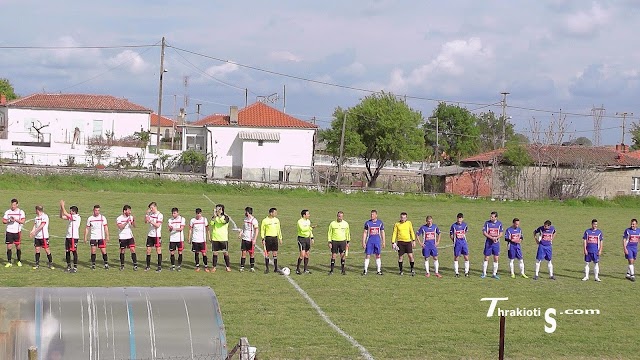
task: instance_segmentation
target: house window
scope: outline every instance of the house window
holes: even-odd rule
[[[165,129],[164,138],[168,139],[169,137],[170,139],[170,131],[169,129]]]
[[[93,136],[97,136],[98,137],[102,136],[103,124],[103,120],[93,120]]]
[[[632,188],[631,190],[635,192],[640,192],[640,177],[632,177]]]
[[[263,146],[264,142],[264,140],[258,140],[258,146]]]

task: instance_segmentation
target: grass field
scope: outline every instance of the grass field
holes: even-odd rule
[[[488,359],[497,357],[499,317],[487,317],[488,302],[479,301],[486,297],[508,297],[509,301],[498,304],[503,309],[528,308],[557,308],[557,330],[551,334],[544,333],[544,317],[506,318],[506,357],[513,359],[627,359],[640,357],[635,316],[639,293],[638,284],[625,280],[626,264],[621,247],[621,235],[640,204],[636,199],[607,202],[593,200],[565,202],[508,202],[408,195],[326,194],[302,191],[278,191],[139,180],[120,181],[73,177],[29,177],[0,175],[0,202],[8,208],[11,197],[18,197],[28,219],[34,217],[34,205],[42,204],[52,220],[51,234],[63,237],[67,222],[57,219],[59,199],[64,198],[68,205],[77,204],[84,221],[95,203],[99,203],[111,223],[112,239],[108,247],[112,268],[106,278],[103,270],[90,271],[87,267],[90,252],[86,244],[79,247],[81,270],[76,274],[64,274],[63,238],[52,238],[52,249],[57,270],[0,267],[0,285],[8,287],[43,286],[211,286],[220,302],[229,343],[245,335],[258,350],[261,359],[349,359],[361,357],[360,351],[326,324],[317,313],[283,276],[262,273],[264,260],[257,255],[257,273],[238,272],[239,243],[233,236],[230,248],[234,272],[194,273],[192,253],[185,252],[187,272],[132,272],[129,255],[125,272],[117,271],[118,254],[114,221],[125,203],[130,204],[140,224],[148,203],[155,200],[167,219],[171,207],[177,206],[188,221],[196,207],[201,207],[209,217],[213,206],[203,195],[226,205],[228,214],[237,222],[242,222],[244,206],[252,206],[259,221],[265,216],[269,207],[277,207],[283,228],[284,242],[279,255],[280,266],[296,267],[295,223],[302,208],[310,209],[312,222],[319,225],[315,232],[316,242],[311,255],[311,275],[290,275],[315,301],[336,325],[350,335],[376,359]],[[386,225],[389,241],[393,224],[401,211],[407,211],[417,230],[428,213],[445,233],[458,212],[463,212],[470,229],[471,278],[453,278],[451,247],[442,249],[440,255],[442,279],[423,277],[423,259],[416,255],[417,277],[397,276],[397,258],[388,246],[382,257],[384,276],[361,276],[363,257],[358,249],[363,223],[375,208]],[[483,243],[481,227],[494,209],[507,227],[513,217],[519,217],[526,236],[523,246],[527,274],[533,275],[535,248],[530,232],[547,218],[553,222],[558,232],[554,245],[554,264],[557,281],[548,280],[546,262],[542,267],[540,280],[509,278],[505,246],[500,264],[501,280],[480,279]],[[326,244],[326,229],[338,210],[344,210],[354,240],[347,262],[347,276],[327,276],[329,254]],[[583,277],[582,233],[596,217],[606,237],[601,262],[601,283],[579,281]],[[599,309],[600,315],[559,315],[564,309]],[[28,240],[23,244],[23,259],[33,262],[33,251]],[[135,233],[137,239],[144,239],[146,227],[140,225]],[[138,247],[139,259],[144,261],[143,248]],[[165,269],[168,262],[168,250],[165,243]],[[451,244],[444,236],[441,247]]]

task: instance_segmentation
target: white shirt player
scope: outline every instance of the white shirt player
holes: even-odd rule
[[[3,219],[7,221],[6,232],[11,233],[19,233],[22,229],[21,224],[14,220],[25,220],[26,216],[24,211],[18,208],[14,210],[9,209],[3,214]],[[14,221],[9,220],[13,217]]]
[[[192,218],[190,221],[190,227],[192,231],[192,237],[191,241],[195,243],[204,243],[206,240],[206,233],[208,224],[208,220],[202,216],[200,219]]]
[[[160,226],[156,228],[153,224],[162,224],[163,220],[163,215],[159,212],[155,212],[157,213],[153,213],[149,214],[149,228],[148,237],[154,237],[161,238],[161,230],[162,226]]]
[[[255,217],[251,216],[244,218],[244,223],[243,227],[242,238],[243,241],[253,241],[255,237],[255,234],[259,225],[258,221]]]
[[[97,216],[92,215],[87,218],[87,225],[90,229],[90,240],[105,240],[104,227],[107,223],[107,219],[101,214]]]
[[[47,214],[43,213],[41,214],[43,215],[37,216],[34,220],[34,225],[36,229],[42,225],[43,225],[42,229],[36,233],[34,234],[35,239],[48,239],[49,237],[49,218]]]
[[[178,216],[175,218],[172,217],[168,219],[168,224],[172,229],[170,232],[170,237],[169,242],[183,242],[184,238],[183,231],[179,229],[184,227],[186,221],[182,216]]]
[[[133,233],[131,223],[133,221],[133,217],[131,215],[127,216],[126,217],[123,213],[121,215],[117,217],[116,222],[118,226],[119,234],[118,236],[120,240],[125,240],[132,239],[133,237]],[[120,230],[120,225],[124,225],[125,226],[121,229]]]
[[[79,230],[81,222],[81,216],[78,214],[71,214],[71,213],[65,218],[68,220],[68,224],[66,238],[71,239],[79,239]]]

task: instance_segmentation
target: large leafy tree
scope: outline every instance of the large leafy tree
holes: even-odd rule
[[[334,118],[330,128],[320,132],[320,138],[327,142],[327,151],[334,156],[339,156],[340,141],[343,121],[346,115],[346,122],[344,148],[344,156],[363,158],[366,168],[366,176],[369,186],[374,186],[382,168],[390,161],[399,162],[407,162],[423,160],[425,155],[423,133],[420,127],[423,121],[422,113],[412,109],[405,103],[392,94],[383,92],[370,95],[362,99],[360,103],[351,108],[345,109],[339,107],[334,110]]]
[[[503,121],[502,117],[496,117],[495,113],[491,111],[485,113],[481,113],[477,118],[477,124],[480,134],[480,151],[484,152],[497,149],[502,147],[503,127]],[[509,142],[514,138],[515,134],[514,126],[507,117],[505,124],[504,122],[505,143]]]
[[[630,133],[632,137],[632,143],[633,141],[631,148],[633,150],[640,150],[640,124],[637,122],[635,122],[631,124],[631,128]]]
[[[20,97],[16,94],[13,86],[8,79],[4,78],[0,78],[0,94],[4,94],[6,97],[7,101],[11,101]]]
[[[424,135],[427,146],[435,148],[438,143],[439,159],[447,163],[458,163],[463,158],[475,154],[479,149],[480,132],[477,123],[477,117],[465,108],[455,105],[449,105],[443,102],[436,107],[424,126]]]

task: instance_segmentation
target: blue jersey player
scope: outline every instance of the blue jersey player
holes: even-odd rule
[[[524,278],[528,278],[525,273],[523,256],[521,247],[521,243],[524,238],[522,231],[520,227],[520,221],[518,218],[514,218],[512,222],[512,226],[506,229],[505,234],[505,240],[508,244],[508,257],[510,261],[509,265],[511,274],[511,278],[515,278],[514,265],[514,260],[519,259],[520,275]]]
[[[555,239],[556,231],[550,220],[546,220],[543,225],[537,228],[534,232],[534,237],[538,247],[536,257],[535,271],[534,280],[538,280],[540,267],[540,263],[545,259],[548,263],[549,279],[556,280],[553,274],[552,255],[552,248],[553,240]]]
[[[623,234],[623,248],[625,257],[628,261],[628,270],[626,276],[626,278],[633,282],[635,281],[634,264],[637,256],[638,248],[638,242],[640,242],[640,229],[637,228],[637,219],[632,219],[631,222],[630,227],[625,230]]]
[[[416,234],[419,242],[422,247],[422,251],[425,261],[426,277],[430,277],[429,266],[429,257],[433,257],[434,261],[434,267],[435,275],[438,279],[442,277],[439,272],[438,250],[437,247],[440,243],[441,233],[437,225],[434,224],[432,216],[428,215],[426,218],[426,223],[420,227]]]
[[[490,215],[490,219],[486,221],[483,227],[483,234],[485,238],[483,269],[481,278],[485,278],[487,270],[489,257],[493,255],[493,271],[492,278],[499,279],[499,276],[497,275],[499,254],[500,254],[500,240],[504,234],[503,225],[498,219],[498,213],[494,210]]]
[[[371,254],[375,255],[376,266],[378,275],[382,275],[381,268],[381,248],[385,248],[386,244],[384,226],[383,222],[377,218],[378,215],[376,210],[371,210],[371,219],[364,223],[364,230],[362,238],[362,245],[365,251],[364,269],[362,275],[367,275]]]
[[[457,213],[457,221],[451,225],[450,230],[450,237],[453,242],[454,248],[454,267],[455,277],[459,277],[458,267],[458,259],[461,254],[464,257],[465,261],[464,265],[465,269],[465,277],[469,277],[469,254],[467,241],[466,236],[468,229],[467,224],[463,221],[464,219],[463,213]]]
[[[589,279],[589,266],[590,262],[594,262],[594,273],[595,281],[600,282],[599,273],[599,258],[602,252],[602,241],[604,240],[602,231],[598,229],[598,224],[597,219],[593,219],[591,223],[591,228],[584,231],[583,238],[583,247],[585,263],[585,277],[581,280],[586,281]]]

